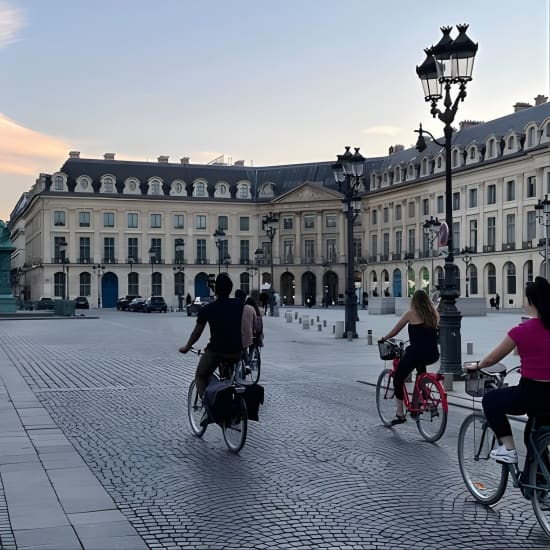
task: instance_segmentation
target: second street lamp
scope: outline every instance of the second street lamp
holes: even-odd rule
[[[350,147],[346,146],[344,155],[338,155],[338,162],[332,165],[334,177],[340,191],[345,196],[342,200],[344,213],[347,221],[347,241],[345,314],[344,337],[350,338],[357,338],[356,324],[357,318],[357,298],[355,290],[355,276],[353,230],[354,221],[360,211],[361,199],[359,194],[363,176],[365,158],[359,152],[359,148],[355,148],[355,154],[350,153]]]
[[[465,296],[469,298],[469,281],[470,283],[469,274],[469,267],[472,262],[472,258],[470,254],[471,254],[472,250],[468,247],[461,250],[462,258],[463,262],[464,260],[465,266],[465,292],[466,292]]]
[[[225,237],[226,234],[222,228],[218,227],[215,231],[213,235],[218,252],[218,274],[222,273],[221,272],[222,256],[222,248],[226,248],[225,247],[226,240],[220,237]]]
[[[64,238],[59,244],[59,251],[61,256],[61,260],[63,265],[63,300],[68,299],[68,287],[69,269],[67,257],[67,253],[68,245]]]
[[[263,259],[263,251],[261,248],[257,248],[254,255],[256,260],[258,275],[258,300],[261,293],[261,270],[260,265]]]
[[[270,265],[271,289],[274,290],[274,284],[273,261],[273,242],[277,229],[276,225],[279,221],[278,217],[270,213],[262,218],[262,227],[270,241],[270,249],[269,253]]]
[[[544,228],[544,237],[539,241],[539,245],[544,258],[544,272],[546,280],[550,281],[550,266],[549,268],[550,260],[549,255],[550,233],[550,200],[548,199],[548,195],[545,195],[545,199],[538,202],[535,206],[536,212],[536,216],[539,222]],[[542,252],[543,248],[545,252]]]
[[[448,230],[448,254],[445,259],[445,274],[439,309],[440,313],[441,372],[451,374],[457,380],[461,375],[461,315],[456,306],[456,300],[459,294],[458,287],[458,269],[454,262],[453,235],[451,152],[453,129],[452,124],[455,118],[459,103],[466,98],[466,84],[472,80],[473,64],[478,47],[466,34],[469,25],[457,25],[458,35],[454,41],[450,36],[453,27],[441,27],[443,36],[436,46],[425,50],[426,58],[416,71],[422,83],[426,102],[431,102],[431,113],[434,118],[439,118],[444,124],[444,143],[436,141],[430,133],[426,132],[434,142],[445,150],[445,220]],[[417,147],[418,152],[424,151],[427,146],[420,126]],[[454,102],[451,97],[451,88],[454,83],[460,87]],[[443,98],[444,111],[438,107],[438,101]]]
[[[97,264],[93,266],[93,270],[97,273],[97,299],[98,309],[101,308],[101,278],[105,271],[105,265],[99,264]]]
[[[433,244],[439,235],[441,224],[436,216],[435,220],[431,215],[430,219],[425,222],[423,226],[424,233],[428,239],[429,249],[431,260],[431,267],[430,280],[432,289],[432,293],[435,289],[434,272],[434,248]]]

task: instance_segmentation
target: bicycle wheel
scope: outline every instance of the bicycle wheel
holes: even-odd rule
[[[250,372],[250,378],[253,383],[257,383],[260,377],[261,362],[261,358],[260,349],[258,346],[252,346],[250,350],[250,362],[249,366]]]
[[[385,369],[380,374],[377,382],[376,391],[376,403],[379,416],[385,426],[390,428],[392,419],[395,419],[396,409],[396,405],[393,382],[390,369]]]
[[[423,376],[420,381],[418,386],[420,393],[418,400],[420,411],[416,418],[418,430],[424,439],[429,442],[434,442],[440,439],[443,435],[446,429],[448,409],[446,394],[444,389],[440,382],[428,376]]]
[[[193,379],[188,391],[188,400],[187,407],[189,420],[193,433],[200,438],[206,430],[207,426],[201,426],[200,423],[205,413],[205,409],[196,387],[196,383]]]
[[[234,417],[226,421],[222,424],[222,428],[224,440],[227,446],[232,453],[237,453],[241,450],[245,443],[247,435],[247,422],[248,422],[246,406],[244,399],[239,395],[234,396],[238,401],[238,406]]]
[[[538,521],[547,536],[550,536],[550,481],[545,476],[538,463],[533,459],[530,467],[529,478],[529,484],[537,488],[532,491],[531,498],[532,506]],[[546,465],[547,469],[550,468],[550,435],[546,435],[537,440],[537,446]]]
[[[508,479],[509,470],[507,465],[498,463],[489,456],[490,451],[498,447],[498,440],[488,424],[484,414],[474,413],[466,417],[460,428],[458,440],[458,455],[460,471],[467,488],[474,498],[481,503],[488,505],[494,504],[501,499],[505,491]]]

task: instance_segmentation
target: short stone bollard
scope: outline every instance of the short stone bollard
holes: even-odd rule
[[[318,331],[322,331],[322,326],[323,325],[319,324],[316,326],[318,327]]]
[[[372,345],[373,341],[372,336],[372,330],[368,330],[367,333],[367,343],[368,345]]]
[[[343,338],[344,336],[344,321],[336,321],[335,324],[335,338]]]
[[[323,327],[326,328],[327,326],[327,321],[325,320],[323,320]]]
[[[333,334],[335,334],[335,325],[333,325],[332,327],[333,331],[332,329]]]
[[[293,318],[298,319],[298,312],[295,312],[295,317]]]
[[[349,341],[353,341],[353,331],[348,331],[347,334],[347,340]]]
[[[316,319],[318,324],[319,320],[320,322],[320,318],[318,315]]]
[[[292,313],[290,312],[286,312],[285,314],[285,318],[287,323],[292,323],[293,319],[292,317]]]
[[[315,321],[313,320],[315,319],[311,319],[311,326],[314,326]]]
[[[473,353],[473,342],[467,342],[466,345],[466,354],[468,355],[472,355]]]
[[[453,374],[451,373],[442,373],[444,378],[443,381],[443,386],[446,392],[447,391],[452,391],[453,389]]]
[[[311,325],[310,324],[309,316],[308,315],[304,315],[302,318],[302,328],[305,329],[309,329]]]
[[[301,324],[302,324],[302,320],[301,316],[298,320],[298,323]]]

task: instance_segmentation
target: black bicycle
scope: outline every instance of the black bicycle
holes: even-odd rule
[[[240,361],[238,367],[238,379],[244,383],[249,383],[254,384],[258,383],[260,377],[261,363],[260,347],[254,344],[242,351]]]
[[[489,425],[483,412],[474,412],[464,420],[460,429],[458,441],[458,454],[460,470],[467,489],[478,502],[488,505],[493,505],[501,499],[506,489],[509,477],[511,477],[513,486],[520,489],[524,497],[531,501],[536,517],[547,536],[550,536],[550,418],[534,417],[527,441],[527,453],[523,470],[516,464],[500,463],[490,457],[490,452],[498,447],[499,441]],[[481,397],[490,391],[503,387],[506,376],[520,367],[506,371],[505,365],[499,364],[474,372],[467,370],[471,363],[465,363],[463,367],[465,374],[465,388],[467,393],[473,397]]]
[[[224,440],[229,450],[234,453],[238,453],[243,447],[246,441],[248,426],[248,418],[247,409],[244,397],[245,388],[239,382],[239,372],[242,367],[242,359],[235,363],[224,362],[218,366],[217,371],[213,376],[218,380],[230,380],[230,389],[233,402],[233,413],[230,418],[225,419],[219,423],[221,427]],[[203,402],[198,393],[195,380],[192,380],[188,392],[188,417],[193,433],[198,437],[203,437],[208,425],[208,416]],[[191,348],[192,352],[200,356],[201,350]]]

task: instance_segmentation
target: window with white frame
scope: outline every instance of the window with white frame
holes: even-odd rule
[[[496,186],[495,184],[491,184],[487,186],[487,204],[489,205],[496,204]]]
[[[244,199],[250,198],[250,192],[248,184],[242,183],[238,185],[237,198]]]
[[[473,208],[477,207],[477,190],[476,188],[472,188],[470,189],[469,190],[469,208]]]
[[[506,182],[506,201],[511,201],[515,200],[515,182],[514,180],[510,180]]]
[[[305,261],[307,264],[311,264],[315,262],[315,241],[311,239],[307,239],[304,241]]]
[[[536,145],[535,136],[535,127],[531,126],[528,130],[527,135],[527,147],[532,147]]]
[[[63,211],[54,211],[53,214],[53,218],[54,226],[65,226],[65,212]]]
[[[314,229],[315,227],[315,216],[313,215],[308,215],[304,216],[304,228],[307,229]]]
[[[90,237],[79,237],[79,263],[89,263],[91,260],[91,244]]]
[[[390,234],[388,233],[384,233],[383,236],[383,253],[386,257],[389,256],[390,242]]]
[[[395,233],[395,253],[400,255],[402,252],[402,231],[400,230],[396,230]]]
[[[507,262],[504,267],[506,276],[507,294],[516,294],[516,272],[515,265],[511,262]]]
[[[54,191],[63,191],[64,189],[64,181],[62,176],[55,176],[54,181]]]
[[[460,210],[460,192],[454,192],[452,196],[452,209],[455,210]]]
[[[335,228],[337,225],[337,218],[336,214],[327,214],[326,217],[326,227],[329,228]]]
[[[173,217],[173,223],[174,229],[184,229],[184,214],[174,214]]]
[[[506,214],[506,243],[511,244],[515,243],[515,214]]]
[[[150,227],[153,228],[161,228],[162,226],[162,215],[160,214],[154,213],[150,215]]]
[[[114,183],[112,179],[110,178],[105,178],[103,181],[103,192],[106,193],[113,193],[114,191]]]
[[[378,235],[375,234],[371,235],[371,256],[375,257],[376,255],[377,257],[377,236]]]
[[[440,195],[437,198],[437,213],[440,214],[444,212],[444,196]]]
[[[206,221],[207,223],[206,215],[196,215],[195,218],[195,228],[199,230],[206,230]]]
[[[152,195],[160,195],[161,193],[161,186],[160,182],[156,181],[154,181],[150,183],[149,190],[149,194]]]
[[[469,151],[469,157],[472,161],[473,160],[476,158],[476,149],[475,147],[471,147]]]
[[[494,265],[492,264],[488,264],[487,267],[487,285],[488,293],[491,294],[495,294],[496,292],[496,270]]]
[[[476,220],[470,220],[469,223],[469,246],[475,254],[477,250],[478,223],[478,221]]]
[[[496,243],[496,217],[488,217],[487,220],[487,242],[488,246],[494,247]]]
[[[461,245],[460,244],[460,222],[453,222],[453,248],[455,251],[460,249]]]
[[[429,199],[423,199],[422,202],[422,215],[429,215]]]
[[[410,218],[414,218],[416,214],[415,207],[415,203],[413,202],[409,202],[408,205],[408,217]]]
[[[249,231],[250,229],[250,221],[248,216],[241,216],[239,219],[239,230],[242,231]]]
[[[205,197],[206,195],[206,184],[203,182],[196,182],[194,186],[194,196],[199,197]]]
[[[527,212],[526,229],[526,238],[528,241],[536,238],[536,227],[537,229],[536,220],[536,213],[534,210],[530,210]]]
[[[527,198],[531,198],[536,196],[536,177],[534,176],[529,176],[528,178],[527,176],[526,189],[526,194]]]
[[[510,136],[508,139],[507,144],[508,142],[508,149],[513,150],[515,147],[515,138],[514,136]]]
[[[79,227],[90,227],[90,212],[86,211],[80,211],[79,214]]]
[[[326,239],[326,261],[332,263],[336,263],[337,261],[336,248],[336,239]]]
[[[104,237],[104,252],[102,261],[111,263],[115,263],[115,241],[114,237]]]
[[[490,139],[488,142],[487,147],[487,158],[493,158],[495,155],[495,141],[494,139]]]
[[[415,229],[409,229],[408,232],[408,254],[412,255],[414,257],[416,245],[415,244]]]
[[[224,230],[228,230],[228,216],[224,215],[220,215],[222,216],[218,216],[218,228]]]
[[[127,222],[128,228],[138,228],[138,213],[128,213],[127,218]]]
[[[292,230],[293,228],[293,218],[291,217],[283,217],[283,229],[286,230]]]
[[[397,205],[396,204],[394,214],[396,222],[401,220],[402,213],[402,210],[401,205]]]
[[[113,212],[104,212],[103,215],[103,226],[111,228],[115,226],[115,213]]]
[[[88,297],[91,296],[91,274],[87,272],[82,272],[79,277],[79,295]]]

